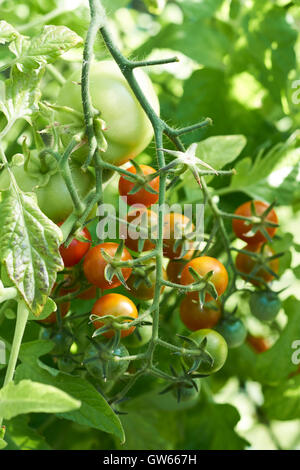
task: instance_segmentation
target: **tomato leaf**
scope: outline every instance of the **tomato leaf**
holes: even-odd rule
[[[23,380],[17,384],[11,382],[0,390],[0,413],[3,418],[8,420],[20,414],[36,412],[53,413],[70,411],[79,408],[81,404],[80,401],[74,399],[69,395],[53,386],[34,382],[30,380]]]
[[[263,409],[269,419],[278,420],[292,420],[300,418],[300,374],[274,387],[264,387],[264,397],[265,399]]]
[[[0,44],[5,44],[6,42],[10,42],[18,37],[19,35],[18,31],[11,25],[5,21],[1,19],[0,24]]]
[[[57,272],[63,268],[63,264],[58,249],[63,238],[60,229],[41,212],[32,197],[19,191],[13,184],[11,189],[2,193],[2,200],[0,204],[1,221],[0,232],[0,261],[4,263],[9,277],[31,311],[37,316],[41,314],[55,281]]]

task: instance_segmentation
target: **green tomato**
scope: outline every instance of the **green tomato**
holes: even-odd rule
[[[152,324],[150,325],[144,325],[136,328],[132,334],[122,339],[122,341],[125,345],[126,347],[131,348],[138,348],[143,346],[149,342],[152,336]],[[152,322],[152,317],[149,315],[150,316],[145,318],[145,321],[153,323]]]
[[[59,358],[57,362],[58,369],[62,371],[63,372],[69,373],[73,372],[76,367],[76,363],[70,358],[68,357],[61,357],[63,358]]]
[[[252,314],[261,321],[266,322],[273,321],[276,317],[281,307],[281,303],[279,298],[277,294],[271,291],[256,291],[251,294],[250,299],[250,309]]]
[[[130,361],[125,360],[117,362],[113,358],[124,357],[129,355],[128,351],[124,345],[120,344],[112,350],[109,346],[105,347],[106,340],[99,341],[103,347],[100,351],[94,344],[89,344],[85,352],[84,359],[84,364],[88,373],[102,382],[107,381],[116,380],[127,370]]]
[[[107,150],[103,155],[104,160],[115,165],[120,165],[134,158],[146,148],[153,136],[153,130],[150,122],[118,67],[114,61],[93,62],[90,69],[90,92],[93,106],[100,114],[106,125],[104,134],[108,144]],[[77,70],[70,78],[61,89],[57,102],[58,106],[66,106],[79,112],[83,112],[81,97],[81,89],[79,84],[81,80],[81,71]],[[55,119],[62,125],[66,126],[61,136],[65,145],[71,136],[84,128],[84,119],[77,115],[59,110]],[[150,79],[141,69],[135,69],[134,74],[143,92],[155,111],[159,114],[159,103]],[[82,163],[86,160],[88,153],[88,146],[84,145],[72,155]]]
[[[47,173],[42,171],[40,159],[34,150],[31,154],[29,163],[26,169],[24,165],[20,166],[13,166],[12,171],[21,190],[25,192],[34,192],[37,198],[37,202],[40,208],[45,215],[57,223],[63,221],[70,215],[73,210],[73,203],[67,187],[62,177],[57,168],[57,164],[53,157],[47,158],[46,162],[48,169]],[[71,162],[70,167],[74,182],[79,194],[80,198],[84,198],[91,190],[95,185],[95,178],[92,171],[88,170],[84,173],[76,162]],[[8,189],[10,185],[10,177],[6,168],[0,173],[0,191]]]
[[[53,341],[55,345],[51,352],[52,354],[57,355],[62,355],[67,352],[68,352],[73,342],[73,338],[72,334],[66,329],[62,329],[55,332],[50,337],[51,341]]]
[[[198,400],[200,393],[201,383],[200,379],[194,379],[195,384],[196,383],[198,390],[192,385],[188,384],[189,385],[182,385],[179,390],[173,389],[172,392],[173,396],[180,402],[189,402],[193,403]]]
[[[229,348],[234,348],[238,347],[243,344],[245,340],[247,335],[247,331],[244,324],[240,319],[234,318],[229,317],[221,321],[215,328],[225,339]]]
[[[228,352],[228,347],[226,342],[224,338],[217,332],[213,330],[209,329],[200,329],[202,330],[197,330],[192,333],[189,338],[195,341],[199,346],[206,337],[207,343],[205,349],[213,358],[213,364],[211,365],[206,362],[201,362],[197,370],[199,373],[206,374],[211,374],[216,372],[221,369],[225,362],[227,358]],[[191,358],[185,357],[185,361],[189,368],[193,365],[194,361],[192,357]],[[194,347],[189,343],[185,343],[184,347],[188,349],[193,349]],[[196,344],[195,347],[196,350]]]

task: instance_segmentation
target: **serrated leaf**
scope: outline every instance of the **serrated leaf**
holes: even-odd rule
[[[15,379],[17,381],[30,378],[41,383],[46,383],[58,388],[71,395],[76,399],[81,400],[81,405],[80,409],[60,414],[64,418],[78,423],[87,426],[113,434],[123,442],[124,436],[124,432],[120,421],[101,394],[87,381],[77,376],[73,376],[59,372],[55,375],[51,375],[48,371],[32,367],[32,365],[22,364],[17,368]]]
[[[32,113],[38,109],[37,104],[41,94],[39,87],[39,83],[42,77],[42,73],[36,73],[36,72],[24,74],[19,71],[15,66],[11,72],[11,77],[5,81],[5,88],[3,91],[3,96],[0,97],[0,109],[4,114],[9,122],[14,122],[20,118],[29,119]]]
[[[0,23],[0,44],[4,44],[13,40],[19,35],[18,31],[10,24],[3,20],[1,20]]]
[[[25,414],[35,412],[52,413],[65,412],[77,409],[81,406],[80,401],[76,400],[64,392],[52,386],[39,383],[28,380],[23,380],[16,385],[12,382],[0,390],[0,414],[5,419],[10,419],[21,414]]]
[[[83,41],[81,37],[67,27],[65,26],[46,25],[40,34],[29,40],[23,36],[19,36],[10,44],[9,48],[16,57],[14,62],[20,71],[24,72],[30,69],[35,69],[47,64],[55,61],[62,54],[72,48],[82,45]]]
[[[37,316],[42,312],[55,281],[57,271],[63,269],[63,264],[58,249],[62,239],[62,235],[60,229],[40,211],[33,198],[12,186],[10,190],[2,193],[2,200],[0,204],[1,221],[0,232],[0,261],[5,264],[9,277],[23,298],[30,310]]]

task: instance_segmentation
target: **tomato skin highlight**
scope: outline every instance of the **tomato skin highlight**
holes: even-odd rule
[[[64,263],[64,267],[72,267],[79,263],[85,255],[89,249],[91,244],[91,236],[87,228],[84,227],[79,234],[88,240],[84,242],[75,238],[73,239],[68,247],[61,245],[59,250]],[[60,226],[62,223],[57,224]]]
[[[111,60],[90,63],[90,91],[93,107],[98,110],[106,124],[104,135],[108,144],[107,151],[103,153],[104,160],[112,164],[121,165],[129,160],[134,158],[142,152],[150,142],[153,136],[153,128],[146,114],[139,103],[116,63]],[[79,68],[67,81],[61,89],[57,102],[61,106],[68,106],[83,114],[80,85],[81,77],[81,72]],[[143,92],[157,114],[159,114],[159,102],[150,79],[141,69],[135,69],[134,74]],[[84,119],[66,112],[61,111],[56,114],[56,120],[61,124],[67,126],[71,124],[76,126],[77,130],[85,129]],[[86,144],[71,155],[82,164],[88,156],[88,145]],[[71,137],[65,131],[62,135],[63,142],[67,144]]]
[[[256,264],[256,260],[249,255],[244,253],[239,252],[236,258],[235,264],[237,269],[242,273],[247,274],[251,274]],[[261,284],[260,279],[268,283],[273,280],[274,276],[263,268],[261,268],[254,274],[257,279],[243,278],[246,280],[256,286],[258,286]],[[263,254],[268,257],[273,255],[275,253],[269,245],[264,245],[260,244],[252,245],[253,244],[245,246],[244,250],[255,253],[260,253],[263,249]],[[270,268],[276,275],[279,270],[279,260],[280,259],[276,258],[268,262]]]
[[[132,317],[133,320],[138,317],[138,312],[134,303],[130,299],[123,295],[114,293],[110,293],[105,295],[96,301],[92,309],[91,313],[99,317],[99,318],[106,315],[111,315],[115,317],[123,316],[127,316]],[[123,338],[133,333],[135,326],[131,327],[126,330],[121,330],[121,337]],[[99,319],[93,322],[95,329],[98,329],[105,325]],[[112,330],[102,333],[106,338],[110,338],[114,336],[115,332]]]
[[[134,194],[128,194],[134,187],[135,183],[130,181],[126,179],[126,176],[121,176],[119,182],[119,192],[122,198],[126,198],[127,204],[131,206],[131,205],[140,204],[146,207],[149,207],[153,204],[157,203],[159,195],[158,196],[159,188],[159,178],[158,176],[152,180],[148,183],[158,194],[153,194],[148,191],[144,188],[142,188]],[[140,167],[144,175],[147,176],[156,172],[157,171],[148,165],[140,164]],[[136,167],[132,166],[126,170],[133,174],[136,174]]]
[[[216,289],[218,296],[222,295],[225,291],[227,287],[228,283],[228,274],[226,269],[222,263],[216,259],[208,256],[204,256],[202,257],[194,258],[185,265],[182,271],[181,276],[181,284],[188,285],[196,282],[192,275],[189,271],[189,267],[191,267],[201,276],[205,276],[208,272],[213,271],[213,273],[210,280],[214,285]],[[187,294],[188,295],[195,299],[198,299],[198,292],[192,292]],[[205,302],[212,300],[212,296],[206,292],[205,297]]]
[[[158,222],[158,218],[155,212],[148,209],[142,208],[135,208],[128,213],[127,218],[128,223],[135,225],[138,228],[147,229],[150,236],[156,237]],[[136,239],[130,236],[134,234],[135,230],[133,227],[129,227],[127,226],[125,242],[126,246],[130,249],[136,252],[141,252],[138,248],[139,239],[143,238],[144,242],[143,246],[142,251],[149,251],[155,248],[155,244],[148,239],[142,236]],[[146,211],[146,224],[144,221],[144,214]],[[130,232],[132,228],[132,233]]]
[[[216,310],[208,306],[204,306],[201,309],[199,302],[189,296],[185,296],[180,305],[180,317],[185,326],[192,331],[194,331],[205,328],[213,328],[218,322],[220,318],[221,314],[220,309],[215,302],[214,307]]]
[[[251,230],[252,226],[251,224],[247,224],[244,220],[233,218],[232,224],[233,230],[237,237],[241,239],[250,244],[255,244],[260,243],[268,241],[263,234],[259,229],[254,235],[245,235]],[[235,214],[247,217],[251,217],[251,200],[243,204],[236,209]],[[269,207],[269,204],[265,203],[262,201],[253,201],[255,207],[255,211],[258,216],[262,215],[265,210]],[[267,216],[265,220],[271,222],[278,223],[277,215],[274,209],[272,209]],[[266,230],[271,238],[275,235],[277,228],[275,227],[269,227],[265,226]]]
[[[211,365],[205,362],[201,362],[197,370],[200,373],[207,374],[211,374],[216,372],[222,368],[227,358],[228,353],[228,349],[227,344],[224,338],[217,331],[210,329],[202,329],[192,332],[189,338],[194,340],[199,346],[206,337],[207,343],[205,349],[212,357],[214,360],[213,364]],[[190,358],[185,357],[184,361],[190,368],[194,362],[192,358]],[[196,349],[196,345],[194,348],[191,344],[184,343],[184,347],[188,349]]]
[[[281,303],[279,298],[277,294],[273,292],[269,291],[256,291],[251,294],[250,299],[250,308],[252,315],[259,319],[260,321],[267,322],[274,320],[278,314],[281,307]]]
[[[192,256],[194,250],[193,249],[194,244],[193,241],[183,240],[186,251],[183,256],[181,256],[182,250],[182,244],[175,249],[175,244],[177,240],[182,238],[189,233],[193,232],[195,228],[193,224],[190,219],[182,214],[178,213],[167,213],[164,218],[163,251],[164,256],[170,259],[178,259]]]
[[[114,256],[116,252],[118,247],[118,243],[108,242],[104,242],[90,249],[84,259],[83,266],[84,273],[88,281],[92,284],[102,289],[111,289],[119,286],[121,283],[118,278],[114,276],[110,284],[105,278],[105,269],[107,265],[107,262],[102,255],[101,250],[102,249],[111,256]],[[131,260],[132,258],[128,250],[124,247],[122,254],[121,260],[124,261]],[[131,273],[132,269],[127,267],[123,267],[122,271],[125,281],[128,279]]]
[[[244,343],[247,336],[247,331],[243,323],[240,319],[234,318],[236,319],[224,319],[217,325],[215,329],[223,336],[226,341],[229,348],[234,348],[238,347]]]

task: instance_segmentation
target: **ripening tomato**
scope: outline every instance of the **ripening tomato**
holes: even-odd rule
[[[206,305],[201,308],[199,302],[189,296],[185,296],[183,300],[180,305],[180,316],[182,321],[186,327],[192,331],[194,331],[205,328],[213,328],[218,322],[220,318],[221,314],[220,308],[216,302],[211,302],[212,305]]]
[[[102,289],[111,289],[119,286],[121,283],[115,275],[110,284],[105,277],[105,269],[108,264],[104,258],[101,252],[102,248],[109,256],[114,257],[118,248],[118,244],[110,242],[104,242],[90,249],[84,259],[83,266],[84,273],[88,281],[92,284]],[[128,250],[124,247],[121,258],[122,262],[123,261],[131,260],[132,258]],[[127,267],[122,268],[122,272],[125,282],[129,277],[131,273],[132,269]]]
[[[156,213],[148,209],[144,208],[135,208],[128,213],[127,218],[127,222],[133,225],[128,226],[124,224],[124,233],[126,233],[125,243],[128,248],[136,252],[145,251],[149,251],[155,248],[155,244],[148,239],[147,234],[149,234],[150,238],[157,239],[157,234],[158,218]],[[138,250],[138,245],[141,238],[144,242],[142,250]]]
[[[245,220],[233,218],[233,229],[237,237],[245,241],[250,244],[255,244],[268,241],[260,230],[257,230],[255,234],[251,234],[247,235],[248,232],[250,232],[253,226],[249,224]],[[251,200],[239,206],[236,210],[234,214],[246,217],[252,217],[251,208]],[[255,209],[255,214],[260,217],[270,205],[261,201],[253,201]],[[271,209],[267,216],[265,220],[274,223],[278,223],[277,215],[274,209]],[[266,226],[266,230],[270,237],[272,238],[277,230],[276,227]]]
[[[91,63],[89,86],[93,106],[107,125],[104,134],[108,144],[107,151],[101,155],[105,161],[116,165],[121,165],[130,159],[134,158],[144,150],[150,142],[153,136],[153,127],[116,63],[111,60]],[[56,116],[56,121],[65,126],[71,126],[62,133],[61,138],[65,144],[70,140],[72,129],[75,134],[85,128],[83,113],[80,84],[81,80],[81,70],[77,69],[62,87],[57,101],[57,105],[70,107],[83,114],[82,116],[63,111],[59,111]],[[159,103],[150,79],[141,69],[135,69],[134,74],[143,92],[157,114],[159,113]],[[82,163],[86,160],[88,153],[87,143],[71,155]]]
[[[80,236],[86,239],[86,242],[74,238],[71,242],[67,248],[63,245],[60,246],[60,253],[62,257],[65,267],[70,267],[74,266],[80,262],[85,255],[89,249],[91,245],[91,236],[87,228],[85,227],[80,231]],[[62,222],[57,225],[62,225]]]
[[[205,349],[211,356],[213,360],[212,364],[202,361],[198,367],[197,372],[203,374],[211,374],[216,372],[222,368],[227,358],[228,353],[228,349],[227,344],[224,338],[217,331],[209,329],[200,329],[190,334],[189,338],[195,341],[199,346],[206,337],[207,343]],[[192,357],[185,357],[184,360],[189,367],[193,366],[194,360]],[[194,346],[189,343],[184,343],[184,347],[188,349],[197,349],[196,345]]]
[[[248,344],[253,348],[256,353],[262,353],[270,349],[270,345],[267,339],[263,337],[258,336],[254,336],[250,334],[248,334],[247,339]]]
[[[170,260],[168,263],[166,273],[167,271],[167,276],[169,281],[174,282],[172,283],[180,284],[180,280],[182,271],[184,267],[190,259],[190,258],[193,253],[192,253],[187,252],[183,258],[179,259]]]
[[[182,252],[183,244],[186,251],[183,256],[186,256],[189,252],[189,257],[191,257],[193,253],[193,248],[194,244],[193,241],[189,241],[184,239],[186,235],[194,231],[195,227],[189,218],[179,213],[167,213],[164,218],[163,252],[164,256],[170,259],[177,259],[182,258],[181,254]],[[177,247],[175,249],[175,243],[180,239],[182,239],[182,243]]]
[[[100,318],[106,315],[111,315],[115,317],[125,316],[130,317],[134,320],[138,317],[138,312],[134,303],[130,299],[123,295],[115,293],[111,293],[105,295],[96,301],[92,309],[91,313],[96,316]],[[127,329],[121,330],[121,337],[123,338],[133,333],[136,327],[132,327]],[[104,322],[97,320],[92,323],[96,329],[98,329],[104,326]],[[107,338],[111,338],[115,333],[112,329],[102,334]],[[125,323],[130,320],[124,320]]]
[[[126,179],[126,176],[122,175],[119,181],[119,192],[121,196],[127,198],[127,204],[130,205],[140,204],[146,207],[148,207],[153,204],[157,203],[159,195],[158,196],[159,188],[159,178],[158,176],[147,183],[151,186],[151,188],[157,192],[157,194],[149,192],[146,188],[143,187],[133,194],[129,194],[136,184]],[[144,175],[147,176],[156,172],[153,168],[147,165],[141,164],[140,163],[140,167]],[[136,174],[136,167],[132,166],[126,170],[133,174]]]
[[[188,285],[196,282],[189,270],[189,267],[191,267],[201,276],[205,276],[208,272],[212,271],[213,273],[210,280],[214,285],[216,289],[218,296],[222,295],[226,289],[228,284],[228,274],[226,269],[222,263],[215,258],[206,256],[195,258],[188,262],[185,266],[182,271],[181,278],[181,284]],[[198,297],[198,292],[192,292],[187,294],[196,300]],[[210,294],[206,293],[205,297],[205,301],[208,302],[213,299]]]
[[[242,273],[251,274],[256,266],[257,262],[253,257],[244,253],[238,253],[235,263],[238,270]],[[260,268],[254,275],[258,280],[247,278],[245,276],[245,280],[249,281],[254,285],[260,285],[259,279],[269,283],[274,277],[273,275],[263,268]],[[263,249],[263,256],[268,257],[274,255],[274,252],[269,245],[265,245],[259,244],[255,245],[251,244],[246,246],[244,250],[255,253],[260,253]],[[279,260],[280,259],[276,258],[268,262],[268,265],[273,272],[277,274],[279,270]]]

